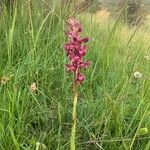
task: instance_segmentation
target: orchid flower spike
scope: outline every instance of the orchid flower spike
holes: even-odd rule
[[[82,29],[81,24],[77,21],[74,19],[72,18],[67,21],[68,27],[68,31],[67,29],[66,34],[69,40],[68,42],[64,44],[64,47],[66,54],[70,61],[70,63],[66,65],[67,69],[69,72],[73,72],[75,75],[75,79],[77,83],[81,83],[83,82],[85,78],[83,74],[81,72],[81,68],[87,69],[89,67],[90,63],[91,62],[87,61],[85,63],[84,59],[83,59],[87,52],[87,46],[86,48],[85,43],[89,41],[89,38],[87,37],[83,38],[81,37]]]

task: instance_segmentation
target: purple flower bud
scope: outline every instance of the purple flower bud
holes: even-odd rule
[[[81,83],[83,82],[85,78],[83,74],[79,73],[77,76],[77,81]]]
[[[66,65],[68,71],[73,72],[75,71],[75,67],[73,65],[69,64]]]
[[[73,57],[72,57],[71,61],[74,62],[78,62],[80,58],[79,56],[75,56]]]
[[[79,55],[81,56],[85,56],[86,52],[86,47],[82,47],[84,48],[79,49]]]
[[[75,32],[82,32],[82,28],[79,22],[74,19],[75,18],[70,18],[67,22],[69,26],[70,29]]]
[[[87,69],[91,63],[90,62],[86,62],[84,63],[82,62],[78,65],[82,68],[83,68]]]
[[[89,41],[89,38],[87,37],[85,38],[80,39],[85,43]]]

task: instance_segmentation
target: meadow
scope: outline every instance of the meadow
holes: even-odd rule
[[[41,0],[40,6],[36,4],[32,5],[28,2],[24,2],[20,7],[15,7],[11,14],[4,8],[0,15],[0,150],[32,150],[36,149],[37,142],[43,143],[50,150],[69,150],[69,143],[70,136],[73,93],[72,86],[72,75],[66,71],[65,66],[68,62],[63,46],[67,40],[64,33],[65,29],[65,18],[63,12],[58,10],[56,5],[51,6]],[[80,21],[83,26],[83,35],[90,37],[90,42],[88,42],[88,52],[85,59],[90,60],[92,65],[84,72],[86,77],[84,83],[79,86],[79,97],[77,109],[78,115],[77,125],[76,144],[78,150],[150,150],[150,41],[150,26],[148,22],[144,25],[130,28],[119,20],[114,20],[110,18],[105,22],[98,17],[87,13],[83,13],[75,17]]]

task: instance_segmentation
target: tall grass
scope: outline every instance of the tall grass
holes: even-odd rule
[[[0,77],[11,78],[5,85],[2,81],[0,85],[0,150],[7,150],[35,149],[36,142],[44,143],[49,149],[55,150],[65,150],[69,149],[69,143],[71,123],[72,97],[72,86],[70,76],[66,71],[64,66],[67,62],[62,45],[65,41],[64,32],[64,19],[63,14],[58,8],[56,11],[56,4],[51,5],[40,0],[37,4],[32,0],[32,4],[28,2],[24,1],[14,11],[11,16],[4,8],[0,21]],[[150,136],[149,132],[142,135],[138,133],[141,128],[146,128],[150,131],[150,121],[149,117],[150,113],[150,60],[144,58],[150,54],[150,46],[148,34],[149,30],[144,28],[140,29],[130,29],[119,21],[115,22],[111,20],[110,23],[96,21],[92,15],[79,15],[78,17],[84,26],[84,33],[89,36],[91,40],[87,57],[92,62],[92,66],[86,72],[86,80],[82,87],[79,87],[78,119],[77,136],[77,149],[82,150],[94,150],[98,149],[113,150],[118,150],[141,149],[146,150],[150,149]],[[36,82],[38,90],[31,92],[30,85],[34,82]],[[133,77],[135,71],[141,72],[142,76],[139,80]]]

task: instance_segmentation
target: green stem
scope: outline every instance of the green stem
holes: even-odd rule
[[[72,124],[71,135],[70,144],[70,148],[71,150],[75,150],[75,140],[76,130],[77,116],[76,107],[77,109],[77,100],[78,96],[77,91],[77,82],[74,78],[74,86],[73,84],[74,96],[73,104],[72,115]]]

